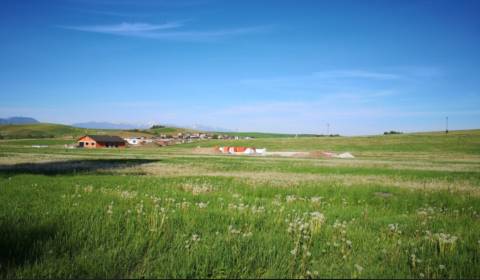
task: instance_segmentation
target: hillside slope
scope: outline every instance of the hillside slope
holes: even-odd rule
[[[480,155],[480,130],[464,130],[462,131],[452,131],[447,135],[438,132],[391,135],[362,136],[350,137],[320,137],[260,138],[245,140],[212,140],[187,144],[182,145],[182,148],[193,147],[239,146],[256,147],[266,148],[271,151],[334,151],[343,152],[348,151],[356,154],[367,152],[371,154],[382,154],[403,152],[412,153],[423,153],[427,152],[432,155],[441,156],[447,153],[462,153],[474,155]]]
[[[36,124],[27,124],[5,125],[0,125],[0,138],[5,139],[11,139],[34,138],[60,138],[69,137],[73,138],[84,133],[84,129],[79,129],[64,125],[43,123]]]
[[[140,130],[136,129],[132,130],[106,129],[88,129],[75,127],[66,125],[45,123],[40,123],[36,124],[0,125],[0,139],[22,139],[45,138],[58,138],[71,139],[79,137],[86,134],[115,135],[122,137],[138,137],[142,136],[149,137],[162,134],[171,135],[175,135],[179,133],[195,132],[195,130],[172,127],[167,127],[155,129],[150,129]]]
[[[40,138],[58,138],[71,139],[79,137],[86,134],[109,134],[121,136],[130,136],[131,134],[140,135],[146,135],[146,133],[136,133],[118,130],[87,129],[74,127],[66,125],[42,123],[37,124],[15,125],[0,125],[0,138],[5,139],[17,139]]]

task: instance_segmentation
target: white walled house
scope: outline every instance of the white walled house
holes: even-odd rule
[[[131,137],[129,138],[124,138],[125,141],[130,145],[140,145],[150,143],[154,142],[153,141],[152,139],[148,139],[144,137]]]

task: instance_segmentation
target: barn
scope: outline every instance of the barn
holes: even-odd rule
[[[83,148],[125,148],[126,144],[125,140],[120,137],[116,136],[100,135],[85,135],[77,140],[78,147]]]

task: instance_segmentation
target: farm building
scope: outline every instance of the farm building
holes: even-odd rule
[[[78,147],[85,148],[125,148],[126,144],[125,140],[120,137],[116,136],[98,135],[86,135],[77,140]]]
[[[150,143],[154,142],[153,141],[152,139],[148,139],[145,137],[132,137],[128,138],[124,138],[124,139],[128,144],[133,145],[142,145]]]
[[[141,144],[141,139],[137,137],[133,137],[131,138],[124,138],[124,139],[128,144],[133,145],[137,145]]]

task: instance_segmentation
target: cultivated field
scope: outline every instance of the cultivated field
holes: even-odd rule
[[[263,138],[248,140],[210,140],[161,148],[142,148],[87,150],[63,148],[70,140],[54,139],[0,140],[0,278],[168,278],[172,277],[245,278],[352,278],[480,278],[480,131],[453,131],[447,135],[440,133],[341,138]],[[266,147],[270,151],[320,151],[351,152],[357,158],[345,159],[228,156],[205,152],[207,148],[221,145]],[[32,145],[49,145],[45,148],[33,148]]]

